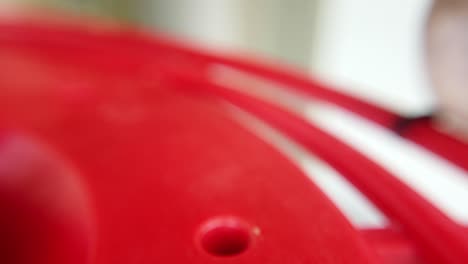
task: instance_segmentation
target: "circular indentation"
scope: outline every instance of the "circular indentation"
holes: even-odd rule
[[[252,238],[249,225],[239,219],[232,217],[216,218],[208,222],[202,227],[200,238],[201,247],[207,252],[212,255],[221,257],[234,256],[238,255],[247,250],[251,243]]]

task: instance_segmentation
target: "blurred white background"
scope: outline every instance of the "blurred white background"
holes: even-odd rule
[[[180,0],[178,1],[151,1],[150,7],[143,16],[144,22],[160,30],[174,33],[184,38],[215,47],[249,51],[280,59],[299,66],[347,91],[367,98],[402,112],[419,113],[427,111],[433,104],[433,98],[426,81],[422,45],[423,27],[431,0],[415,0],[411,1],[399,0],[390,1],[356,0],[311,0],[307,1],[295,0],[291,1],[273,0]]]

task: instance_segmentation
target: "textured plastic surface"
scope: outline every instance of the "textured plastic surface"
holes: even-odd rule
[[[309,95],[335,103],[390,128],[399,120],[398,115],[352,97],[334,92],[296,73],[243,60],[210,54],[163,39],[153,39],[139,33],[128,31],[85,30],[79,26],[41,26],[31,22],[5,22],[0,27],[0,123],[1,127],[0,156],[0,231],[7,233],[0,240],[3,263],[187,263],[436,263],[459,264],[468,262],[468,241],[465,229],[456,224],[390,174],[352,149],[297,117],[273,105],[212,83],[209,73],[212,66],[225,65],[304,91]],[[323,193],[291,163],[273,148],[238,124],[217,98],[223,98],[260,117],[326,160],[366,194],[394,223],[395,230],[356,231]],[[428,123],[418,123],[406,129],[402,135],[432,150],[463,168],[468,168],[468,145],[434,130]]]

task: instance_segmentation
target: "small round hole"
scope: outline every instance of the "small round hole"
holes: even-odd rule
[[[203,249],[211,255],[223,257],[230,256],[234,256],[242,253],[248,248],[251,242],[251,235],[249,226],[243,222],[235,218],[221,218],[210,221],[202,227],[201,238],[200,242]]]

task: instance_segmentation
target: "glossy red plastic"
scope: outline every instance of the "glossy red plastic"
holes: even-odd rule
[[[0,27],[0,233],[0,260],[7,264],[40,263],[282,263],[313,263],[328,264],[363,263],[435,263],[460,264],[468,262],[468,238],[465,228],[455,223],[388,172],[348,146],[298,117],[274,105],[216,84],[210,76],[210,68],[221,65],[234,68],[278,83],[339,105],[391,129],[400,116],[352,97],[326,88],[301,74],[247,60],[212,54],[162,38],[155,38],[131,30],[107,29],[87,29],[79,25],[51,25],[20,21],[5,21]],[[219,98],[230,101],[269,123],[326,161],[357,187],[386,214],[395,227],[390,230],[356,230],[326,196],[292,163],[274,148],[240,124],[220,102]],[[468,169],[468,145],[436,130],[427,123],[418,123],[404,130],[403,136],[426,147],[463,168]]]

